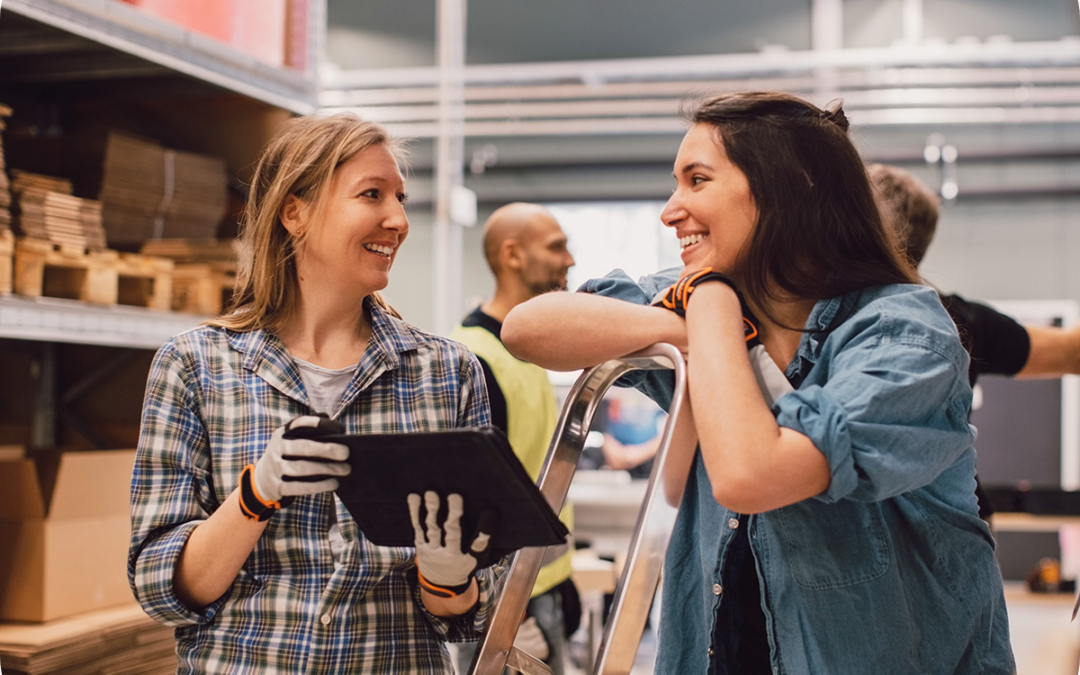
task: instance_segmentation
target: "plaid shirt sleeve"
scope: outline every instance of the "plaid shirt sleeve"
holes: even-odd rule
[[[183,357],[172,341],[160,350],[153,361],[145,395],[138,452],[132,480],[132,538],[128,564],[129,581],[136,597],[150,616],[168,626],[210,621],[221,601],[214,603],[200,612],[190,611],[173,592],[173,578],[179,555],[192,531],[208,516],[213,498],[208,480],[209,472],[201,459],[207,457],[207,438],[192,399],[195,388],[189,385]]]

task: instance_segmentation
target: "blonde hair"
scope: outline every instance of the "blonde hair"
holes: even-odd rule
[[[282,124],[263,152],[256,166],[241,224],[237,277],[233,298],[225,314],[207,324],[243,332],[280,327],[296,308],[299,300],[299,287],[294,257],[298,246],[303,246],[303,234],[297,237],[285,229],[280,216],[289,196],[294,195],[312,206],[312,213],[320,213],[335,169],[362,150],[379,145],[386,146],[400,164],[404,151],[400,141],[392,138],[384,128],[350,113],[340,113],[328,116],[313,115],[293,118]],[[378,305],[396,317],[401,316],[375,291],[370,297]]]
[[[882,164],[871,164],[866,168],[885,223],[892,231],[900,248],[916,266],[921,262],[934,236],[939,215],[939,197],[912,174],[895,166]]]

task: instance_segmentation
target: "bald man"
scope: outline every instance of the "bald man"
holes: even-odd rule
[[[484,371],[491,406],[493,423],[505,432],[515,453],[535,481],[542,466],[557,423],[556,397],[545,370],[511,356],[501,342],[502,321],[513,307],[531,298],[550,291],[566,290],[568,269],[576,264],[567,247],[567,237],[548,210],[536,204],[514,203],[499,208],[487,219],[484,229],[484,254],[497,282],[494,295],[466,317],[449,337],[465,344],[477,356]],[[564,674],[567,616],[575,626],[581,613],[571,579],[571,546],[549,548],[530,600],[518,642],[525,651],[547,662],[554,675]],[[458,646],[458,671],[465,672],[473,659],[475,643]],[[559,515],[568,528],[573,528],[569,506]]]

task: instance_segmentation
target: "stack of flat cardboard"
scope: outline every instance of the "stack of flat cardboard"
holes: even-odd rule
[[[3,143],[3,132],[6,126],[3,118],[11,116],[12,112],[11,108],[0,103],[0,236],[10,230],[11,222],[11,211],[12,197],[9,180],[7,176]]]
[[[79,167],[73,174],[79,194],[94,195],[103,203],[104,226],[111,243],[129,245],[156,238],[212,238],[227,211],[227,174],[224,160],[204,155],[167,149],[154,142],[117,132],[110,132],[103,137],[70,143],[65,151],[68,166]]]
[[[9,140],[10,157],[14,166],[37,172],[64,176],[72,180],[76,196],[102,201],[104,227],[111,246],[131,251],[152,238],[214,238],[229,208],[228,178],[225,160],[216,157],[166,148],[154,141],[119,131],[96,129],[65,137],[22,137]]]
[[[18,217],[16,222],[22,235],[61,244],[97,250],[106,248],[105,232],[102,222],[102,207],[100,202],[74,197],[70,180],[15,170],[12,174],[12,191],[15,196]]]
[[[59,177],[35,173],[19,169],[12,169],[11,174],[12,179],[11,189],[16,195],[23,190],[36,189],[67,195],[73,194],[72,182],[68,179]]]
[[[0,624],[0,662],[4,675],[162,675],[176,673],[175,640],[172,629],[152,621],[137,604],[123,607],[97,611],[39,624]]]

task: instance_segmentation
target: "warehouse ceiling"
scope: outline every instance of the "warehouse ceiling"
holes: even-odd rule
[[[811,0],[666,0],[545,0],[541,1],[467,0],[467,65],[509,63],[665,57],[754,52],[772,44],[803,51],[811,47]],[[394,3],[328,0],[329,60],[345,69],[426,66],[435,65],[436,0],[400,0]],[[928,42],[983,40],[1006,35],[1016,42],[1049,41],[1080,33],[1080,20],[1076,0],[921,0],[921,34]],[[907,0],[842,0],[843,46],[855,48],[886,47],[904,38],[904,10],[913,4]]]
[[[465,138],[677,133],[682,127],[678,113],[684,98],[697,93],[753,89],[780,89],[797,93],[821,105],[841,97],[856,126],[1080,123],[1080,17],[1074,0],[838,0],[727,2],[679,0],[660,4],[643,0],[549,0],[531,3],[472,0],[467,3],[463,104],[459,107]],[[327,59],[320,102],[324,108],[353,110],[390,126],[396,133],[420,138],[438,135],[440,70],[435,65],[436,0],[408,0],[391,11],[383,4],[330,0]]]

